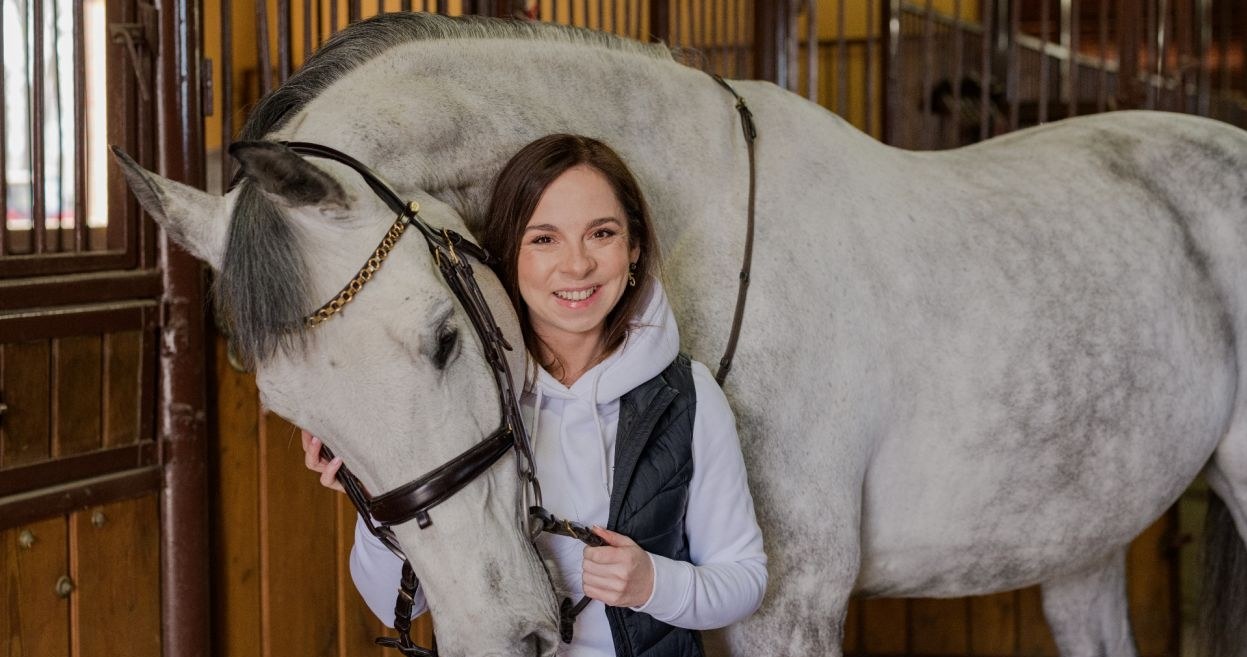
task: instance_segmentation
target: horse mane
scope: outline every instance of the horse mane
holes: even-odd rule
[[[315,304],[307,287],[307,265],[302,259],[296,230],[283,211],[247,179],[241,183],[229,226],[223,263],[214,288],[219,310],[227,322],[236,354],[249,365],[269,357],[279,348],[301,345],[306,336],[302,319]],[[461,39],[514,39],[575,44],[631,53],[657,59],[672,60],[671,50],[660,44],[644,44],[609,34],[569,26],[473,16],[455,18],[423,13],[388,13],[352,24],[325,42],[288,81],[265,96],[252,110],[239,135],[245,141],[261,140],[282,126],[334,83],[368,61],[397,46],[414,41]]]

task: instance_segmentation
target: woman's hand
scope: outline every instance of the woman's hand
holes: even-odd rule
[[[337,481],[336,476],[342,462],[341,458],[336,456],[331,460],[323,459],[320,452],[322,444],[320,440],[306,431],[302,431],[301,440],[305,456],[305,465],[308,469],[321,474],[319,479],[322,486],[344,493],[342,485]]]
[[[622,607],[638,607],[650,600],[654,584],[654,570],[649,554],[628,537],[595,525],[592,530],[608,544],[601,547],[586,547],[584,551],[582,581],[585,595],[611,606]]]

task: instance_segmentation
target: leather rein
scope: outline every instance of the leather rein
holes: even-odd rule
[[[487,251],[451,229],[431,227],[419,214],[419,203],[412,201],[404,203],[390,185],[353,157],[327,146],[305,142],[283,142],[294,153],[336,161],[354,170],[397,216],[378,247],[352,280],[334,298],[303,319],[307,328],[313,328],[333,317],[371,280],[402,235],[413,225],[423,236],[444,281],[464,309],[480,341],[498,389],[502,417],[500,427],[481,442],[419,478],[373,498],[344,464],[336,475],[367,529],[404,563],[396,604],[394,625],[399,637],[377,637],[376,644],[394,648],[408,657],[437,657],[436,648],[419,647],[410,638],[411,617],[418,580],[390,527],[414,520],[422,530],[433,524],[429,512],[493,466],[513,448],[522,489],[519,515],[531,541],[542,531],[572,537],[594,547],[605,543],[585,526],[557,518],[544,508],[530,440],[524,428],[517,393],[504,351],[512,351],[476,283],[468,256],[487,266],[496,262]],[[735,312],[727,346],[715,377],[721,385],[729,372],[740,331],[748,285],[753,242],[756,175],[754,148],[756,129],[746,102],[721,76],[711,76],[734,96],[748,150],[749,170],[749,193],[746,243]],[[574,604],[566,597],[560,606],[560,637],[570,643],[575,617],[591,600],[586,596]],[[321,456],[332,460],[333,452],[322,445]]]

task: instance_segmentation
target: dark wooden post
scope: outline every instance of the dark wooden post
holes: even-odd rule
[[[1143,91],[1139,78],[1140,14],[1142,10],[1139,0],[1117,0],[1117,33],[1119,62],[1118,66],[1117,109],[1133,109],[1141,107],[1143,103]]]
[[[207,657],[214,654],[210,632],[210,587],[207,498],[206,384],[204,340],[204,293],[202,264],[179,247],[162,231],[158,245],[163,284],[157,435],[164,475],[161,503],[162,653],[182,657]],[[159,61],[157,71],[160,173],[172,179],[202,188],[204,181],[204,152],[200,80],[202,19],[201,0],[164,0],[158,4],[160,20]]]
[[[790,0],[778,0],[774,2],[755,2],[754,39],[754,78],[770,81],[787,88],[791,73],[790,68],[789,53],[790,47],[796,36],[793,32],[795,8]]]

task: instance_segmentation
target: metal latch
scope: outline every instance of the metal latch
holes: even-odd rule
[[[108,27],[111,42],[124,44],[133,68],[141,99],[146,102],[150,100],[149,78],[150,62],[159,47],[159,34],[158,11],[154,5],[146,2],[140,2],[136,4],[139,15],[139,22],[127,23],[110,23]]]

